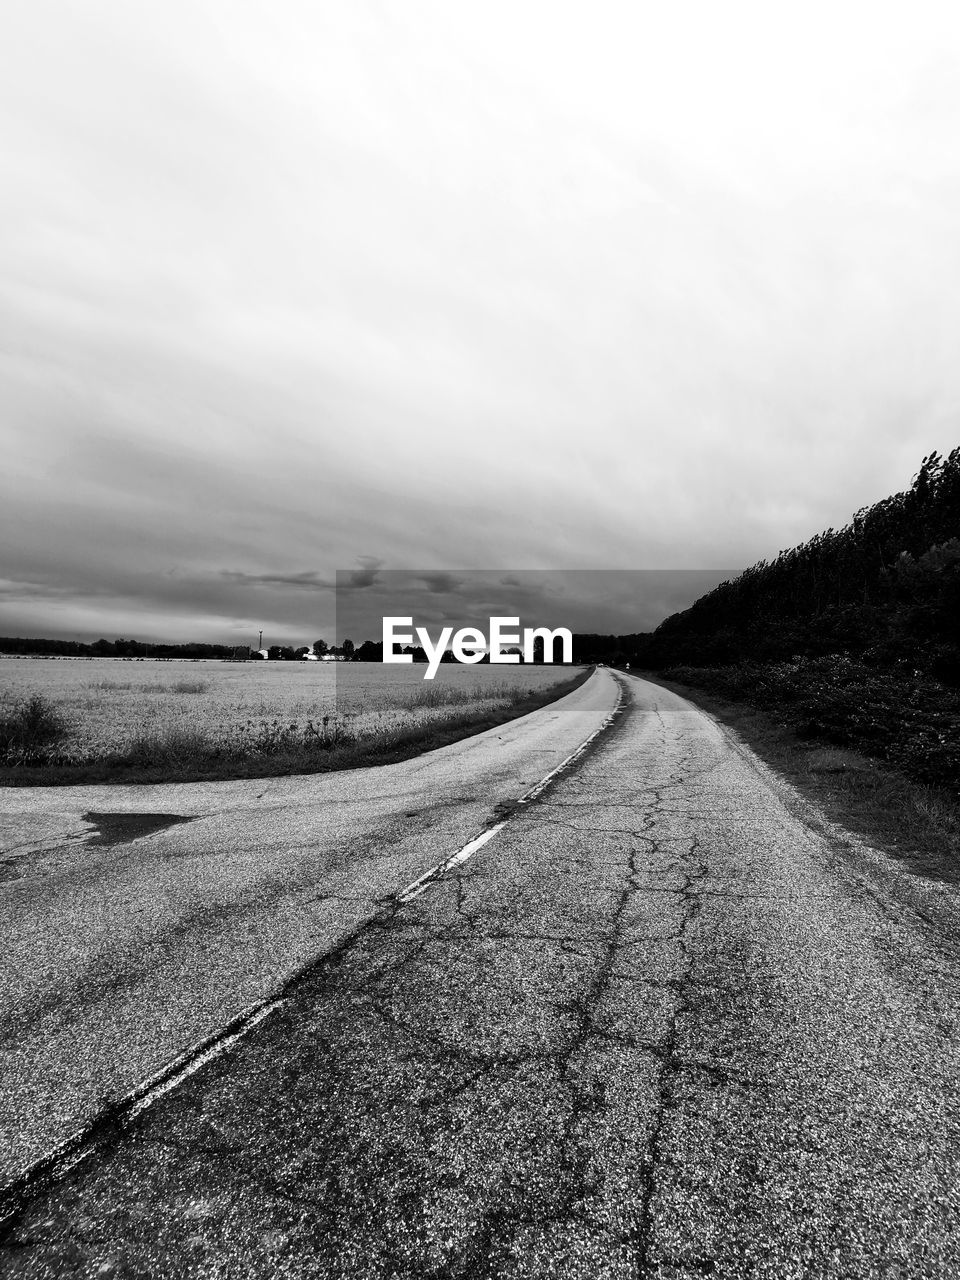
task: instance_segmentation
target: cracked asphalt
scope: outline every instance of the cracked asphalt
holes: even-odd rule
[[[706,715],[658,686],[628,681],[629,710],[577,767],[512,819],[472,858],[411,902],[382,908],[342,949],[314,969],[289,1001],[228,1053],[203,1067],[30,1205],[14,1223],[0,1254],[0,1276],[326,1277],[337,1280],[756,1277],[953,1277],[960,1274],[957,906],[950,887],[920,880],[829,825]]]
[[[0,937],[0,1187],[171,1060],[274,992],[304,965],[339,944],[379,910],[385,900],[469,840],[574,750],[600,724],[616,702],[618,688],[609,673],[598,673],[569,696],[505,725],[395,765],[330,774],[205,784],[0,789]]]

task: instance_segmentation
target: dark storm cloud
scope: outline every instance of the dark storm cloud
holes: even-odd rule
[[[221,575],[224,580],[242,586],[252,586],[277,585],[318,590],[331,590],[336,588],[335,581],[325,578],[319,573],[312,571],[288,574],[250,574],[237,571],[223,571]]]
[[[338,573],[337,577],[338,589],[343,590],[364,590],[374,585],[377,580],[379,567],[383,564],[381,560],[366,556],[360,557],[362,568],[349,570],[342,574]]]
[[[429,572],[419,575],[420,580],[429,591],[435,594],[447,594],[456,591],[462,580],[460,576],[444,572]]]

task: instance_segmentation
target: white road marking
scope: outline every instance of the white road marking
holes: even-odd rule
[[[207,1063],[220,1056],[291,999],[290,995],[278,995],[258,1002],[231,1019],[225,1028],[206,1037],[178,1055],[151,1077],[124,1095],[111,1110],[126,1122],[138,1116]],[[0,1225],[18,1210],[16,1187],[27,1188],[36,1179],[45,1186],[58,1180],[99,1146],[97,1127],[103,1118],[103,1113],[32,1164],[29,1169],[5,1187],[0,1188]],[[492,839],[511,820],[509,816],[491,825],[450,856],[426,872],[393,897],[393,901],[402,904],[412,901],[453,868],[462,864]],[[525,793],[514,805],[513,812],[534,801],[555,778],[571,766],[618,716],[624,701],[624,686],[620,685],[616,704],[600,725],[577,748]],[[321,959],[322,955],[313,958],[298,974],[292,975],[284,985],[288,986]]]
[[[455,866],[466,861],[507,824],[505,819],[486,830],[462,847],[458,852],[429,870],[395,896],[398,903],[407,903],[420,895],[435,881],[439,879]]]
[[[466,861],[507,825],[509,816],[487,828],[455,853],[428,870],[395,896],[397,902],[404,904],[417,898],[434,882],[440,879],[450,870]],[[594,740],[610,726],[620,712],[624,697],[623,688],[620,684],[616,705],[601,724],[571,753],[523,795],[515,804],[514,811],[534,801],[556,777],[571,766],[587,749]]]
[[[147,1080],[125,1094],[110,1110],[115,1111],[124,1123],[134,1118],[208,1062],[216,1058],[246,1036],[252,1029],[290,999],[285,995],[256,1003],[227,1023],[235,1029],[225,1035],[220,1031],[204,1038],[181,1053]],[[0,1190],[0,1198],[7,1199],[16,1187],[28,1183],[39,1173],[41,1185],[48,1185],[60,1180],[73,1168],[84,1160],[98,1145],[96,1130],[102,1114],[82,1129],[78,1130],[33,1163],[25,1173]],[[17,1211],[16,1197],[10,1205],[0,1204],[0,1226]]]
[[[220,1039],[204,1050],[201,1046],[210,1042],[208,1038],[183,1053],[144,1086],[140,1087],[123,1101],[131,1107],[126,1114],[131,1120],[172,1089],[247,1035],[252,1029],[280,1007],[288,1002],[289,997],[279,997],[240,1015],[240,1024],[236,1030]]]

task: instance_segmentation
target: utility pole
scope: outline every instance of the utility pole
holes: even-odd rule
[[[258,650],[262,649],[262,638],[263,632],[261,628],[259,632],[259,637]]]

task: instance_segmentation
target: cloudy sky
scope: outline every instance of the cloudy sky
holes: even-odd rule
[[[0,18],[0,548],[0,633],[186,639],[307,642],[331,630],[336,569],[694,569],[748,565],[907,485],[924,453],[960,442],[960,12],[953,3],[612,3],[325,0],[13,0]]]

